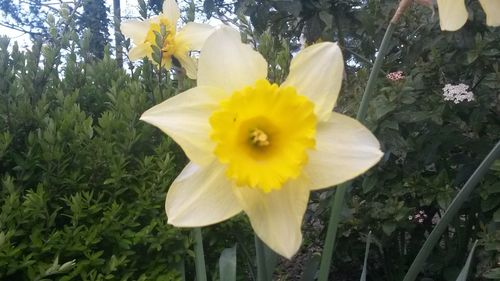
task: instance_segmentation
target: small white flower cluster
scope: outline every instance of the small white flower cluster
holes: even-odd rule
[[[408,218],[408,220],[414,222],[414,223],[423,224],[424,220],[427,218],[427,214],[422,210],[420,210],[413,216],[410,215]]]
[[[468,85],[462,83],[457,85],[448,84],[447,83],[443,89],[443,94],[445,102],[446,101],[452,101],[456,104],[465,101],[465,100],[469,102],[475,100],[474,95],[472,91],[468,91],[469,87]]]
[[[386,75],[386,78],[392,81],[397,81],[401,80],[405,78],[402,71],[395,71],[397,72],[392,72]]]

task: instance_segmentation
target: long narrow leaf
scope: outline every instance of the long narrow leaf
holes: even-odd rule
[[[220,280],[223,281],[235,281],[236,279],[237,255],[236,245],[231,248],[227,248],[223,250],[219,259],[219,264]]]
[[[267,275],[268,269],[267,271],[267,266],[264,247],[266,246],[264,244],[257,235],[254,235],[255,246],[256,254],[257,276],[257,280],[260,281],[268,281]]]
[[[314,254],[309,261],[305,264],[302,276],[300,280],[302,281],[306,281],[315,280],[318,268],[321,258],[321,256],[317,254]]]
[[[467,279],[467,278],[471,264],[472,258],[473,258],[476,246],[477,246],[478,240],[476,240],[470,252],[466,262],[459,275],[456,280],[457,281],[466,281]]]
[[[489,168],[496,159],[500,157],[500,140],[484,159],[456,196],[437,225],[435,227],[430,234],[411,265],[403,281],[414,281],[421,270],[427,258],[430,254],[439,240],[441,236],[466,200],[474,188],[488,171]]]
[[[371,241],[371,237],[372,233],[371,230],[368,234],[366,242],[365,252],[363,270],[361,276],[360,281],[366,281],[367,271],[367,266],[369,253]]]
[[[266,275],[268,280],[273,280],[272,276],[278,262],[278,255],[273,251],[264,243],[264,250],[266,266]]]
[[[276,253],[269,248],[262,240],[255,235],[256,261],[257,259],[257,281],[268,281],[272,280],[272,276],[275,268],[278,261],[278,257]]]

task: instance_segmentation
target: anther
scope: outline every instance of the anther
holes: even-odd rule
[[[270,144],[268,136],[265,132],[259,129],[255,129],[251,132],[250,137],[250,139],[252,144],[258,146],[267,146]]]

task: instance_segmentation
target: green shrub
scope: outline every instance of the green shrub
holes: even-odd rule
[[[53,65],[40,50],[48,47],[35,44],[33,51],[19,52],[14,44],[12,52],[8,52],[8,40],[2,39],[0,43],[0,175],[2,188],[0,194],[0,279],[5,280],[90,280],[176,280],[191,241],[182,231],[167,225],[163,207],[166,190],[178,171],[172,151],[173,144],[158,130],[138,120],[141,113],[154,104],[140,77],[133,78],[117,67],[108,54],[104,60],[93,64],[78,63],[72,53],[65,57],[65,65]],[[67,264],[62,270],[52,266],[57,257],[60,264],[75,260],[74,266]],[[166,91],[174,91],[165,84]],[[135,75],[141,75],[137,69]]]

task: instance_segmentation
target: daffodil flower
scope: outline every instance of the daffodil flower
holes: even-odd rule
[[[267,64],[264,58],[249,46],[241,43],[239,33],[228,27],[220,27],[208,38],[201,52],[199,60],[198,85],[151,108],[142,115],[141,119],[156,126],[173,138],[183,149],[191,161],[171,185],[166,198],[166,211],[169,223],[181,227],[197,227],[213,224],[227,219],[243,211],[248,215],[253,228],[260,239],[276,252],[288,258],[295,254],[302,241],[301,225],[311,191],[326,188],[344,182],[361,174],[378,162],[382,155],[377,140],[368,129],[354,119],[332,111],[341,86],[343,71],[343,59],[339,46],[330,42],[319,43],[302,50],[292,60],[288,78],[279,86],[267,81]]]
[[[460,29],[466,22],[468,18],[468,14],[465,3],[465,0],[437,0],[438,7],[439,11],[440,25],[442,30],[453,31]],[[479,0],[482,7],[486,15],[486,21],[487,25],[494,26],[500,26],[500,0]]]
[[[162,60],[161,65],[168,69],[172,66],[172,57],[178,60],[182,67],[186,70],[186,74],[192,79],[196,79],[196,74],[197,68],[195,60],[190,55],[190,51],[195,50],[200,50],[204,42],[214,29],[211,25],[190,22],[177,32],[177,22],[180,16],[180,12],[175,0],[165,0],[163,4],[163,13],[143,21],[135,20],[125,21],[121,24],[120,29],[125,36],[130,38],[135,46],[129,51],[128,55],[130,60],[134,61],[144,57],[152,58],[153,50],[152,46],[156,46],[156,36],[155,32],[160,33],[162,26],[166,29],[167,34],[162,46],[158,46],[162,53]]]

